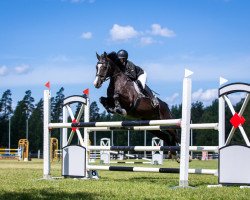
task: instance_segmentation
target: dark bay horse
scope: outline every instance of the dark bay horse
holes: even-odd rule
[[[168,106],[165,102],[158,98],[159,105],[155,108],[153,105],[150,98],[146,97],[139,92],[138,91],[135,84],[124,72],[116,63],[113,57],[105,52],[101,56],[96,53],[98,61],[96,67],[96,77],[94,82],[94,86],[99,89],[106,80],[111,79],[107,91],[107,97],[101,97],[100,101],[107,111],[112,113],[116,113],[137,119],[144,120],[172,119],[170,110]],[[175,146],[179,143],[179,139],[177,136],[177,131],[173,129],[169,129],[166,133],[162,131],[149,131],[154,135],[159,138],[163,140],[167,146]]]

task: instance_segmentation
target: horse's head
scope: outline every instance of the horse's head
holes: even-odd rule
[[[101,56],[96,53],[96,54],[98,61],[96,65],[96,77],[94,82],[94,86],[97,88],[100,88],[105,81],[110,77],[110,71],[111,67],[110,62],[111,61],[108,57],[106,52],[104,52]]]

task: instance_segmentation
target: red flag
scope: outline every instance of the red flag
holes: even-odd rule
[[[88,88],[84,90],[83,93],[83,94],[88,95],[89,95],[89,88]]]
[[[50,81],[48,81],[45,85],[49,90],[50,88]]]
[[[49,90],[50,88],[50,81],[48,81],[45,85]]]

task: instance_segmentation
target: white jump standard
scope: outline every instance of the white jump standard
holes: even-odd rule
[[[232,125],[232,128],[229,134],[224,146],[219,149],[219,184],[226,185],[230,185],[234,184],[241,185],[250,185],[250,173],[249,169],[250,161],[250,143],[242,125],[246,122],[243,116],[245,110],[250,99],[250,84],[242,83],[233,83],[224,86],[219,89],[219,97],[222,105],[219,113],[225,113],[225,104],[226,102],[232,114],[232,117],[230,121]],[[245,92],[246,96],[242,106],[239,112],[240,113],[236,113],[233,106],[230,101],[227,95],[236,92]],[[239,128],[241,134],[245,142],[245,145],[229,145],[237,128]],[[221,125],[224,125],[223,121],[220,121]],[[226,116],[221,116],[220,119],[222,119]],[[224,129],[224,127],[221,128]]]
[[[200,173],[213,174],[217,173],[217,170],[201,169],[189,169],[189,150],[201,150],[210,149],[216,151],[218,147],[189,147],[190,129],[208,129],[221,130],[224,128],[217,123],[194,124],[190,124],[191,108],[191,90],[192,86],[191,79],[192,72],[188,70],[185,70],[185,75],[183,81],[182,112],[182,119],[155,120],[135,121],[111,122],[89,122],[89,99],[81,96],[81,97],[72,96],[71,99],[66,99],[64,103],[63,114],[64,114],[63,123],[50,123],[50,90],[44,90],[44,168],[43,175],[44,179],[51,179],[50,170],[50,158],[49,149],[50,147],[49,142],[51,129],[56,128],[63,128],[63,168],[65,168],[63,174],[64,176],[81,177],[86,177],[91,176],[89,172],[92,170],[102,170],[125,171],[138,171],[168,173],[180,173],[179,182],[179,187],[188,187],[188,173]],[[180,165],[180,169],[158,168],[128,167],[112,166],[98,166],[89,164],[88,152],[91,150],[104,150],[108,151],[118,149],[123,147],[107,146],[100,147],[96,146],[90,146],[88,142],[89,140],[89,134],[94,131],[109,130],[120,128],[124,129],[139,130],[158,130],[164,128],[170,128],[174,126],[175,127],[181,128],[181,147],[165,147],[161,146],[147,147],[143,146],[125,147],[139,151],[162,151],[168,149],[181,149]],[[78,116],[74,117],[69,105],[72,102],[83,102]],[[70,145],[75,130],[80,141],[80,146],[74,146]],[[67,128],[72,128],[72,130],[68,140],[67,139]],[[82,138],[79,128],[84,128],[84,137]],[[84,110],[84,122],[79,122],[79,121]],[[72,123],[67,123],[69,113]],[[222,144],[221,140],[222,136],[219,136],[219,142]],[[77,159],[81,156],[81,160]]]

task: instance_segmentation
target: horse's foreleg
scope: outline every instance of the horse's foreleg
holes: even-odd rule
[[[109,97],[100,97],[99,102],[100,100],[100,102],[104,107],[107,111],[107,112],[112,113],[114,113],[114,107],[115,107],[114,103],[114,99],[113,99]]]
[[[115,107],[114,111],[119,114],[124,116],[128,115],[127,114],[126,110],[121,107],[119,100],[119,94],[115,94],[114,97],[114,101]]]

